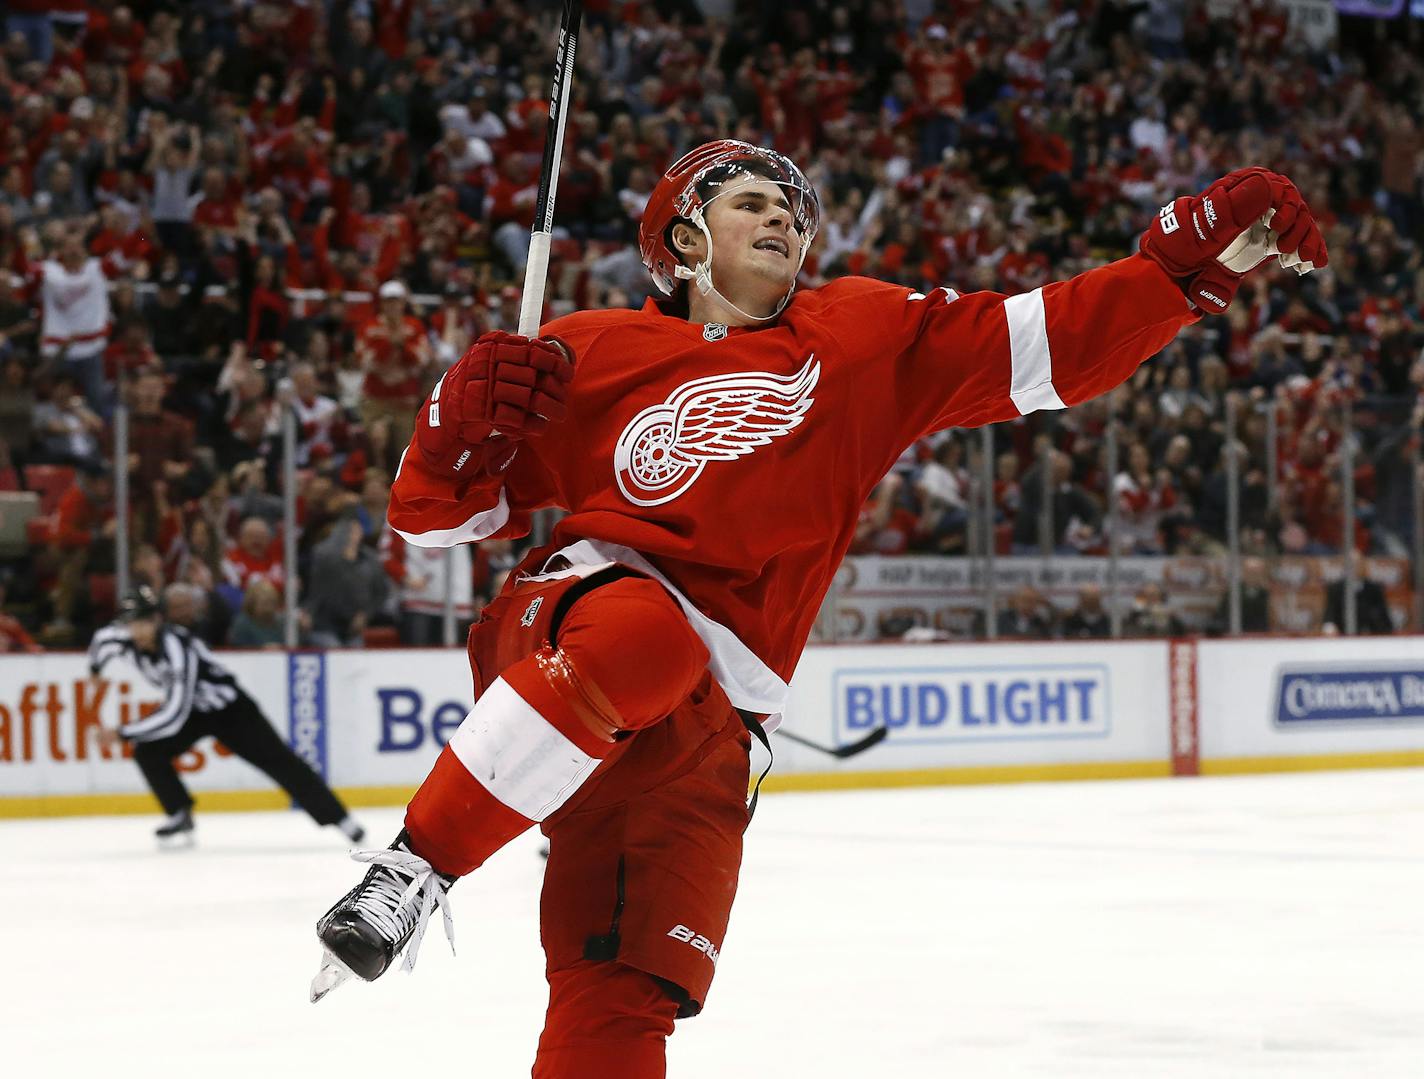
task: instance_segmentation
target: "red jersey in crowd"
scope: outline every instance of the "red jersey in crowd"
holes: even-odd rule
[[[345,422],[341,408],[333,398],[317,394],[308,399],[298,396],[293,399],[292,406],[299,428],[298,463],[304,466],[315,456],[321,458],[329,457],[345,436]]]
[[[193,212],[193,223],[195,227],[204,227],[230,231],[237,227],[237,200],[230,198],[211,199],[203,198],[195,206]]]
[[[937,49],[924,47],[911,50],[908,65],[922,104],[933,112],[948,112],[962,110],[964,106],[963,84],[972,72],[971,66],[962,53],[943,47]]]
[[[0,613],[0,654],[22,652],[35,653],[43,651],[18,620],[8,614]]]
[[[570,344],[579,357],[566,420],[516,454],[498,489],[433,473],[416,450],[408,451],[394,485],[389,514],[391,525],[417,546],[435,546],[527,531],[534,508],[558,504],[570,512],[555,528],[554,545],[574,564],[617,562],[642,570],[668,585],[711,653],[709,667],[736,706],[767,714],[782,711],[790,678],[829,585],[853,537],[864,500],[909,444],[935,430],[1000,422],[1043,408],[1061,408],[1096,397],[1121,382],[1195,318],[1180,290],[1155,263],[1138,255],[1013,298],[987,292],[961,296],[945,287],[926,294],[864,278],[845,278],[796,295],[775,323],[757,330],[693,324],[648,304],[640,311],[611,310],[573,314],[544,327]]]
[[[228,584],[245,591],[251,581],[257,578],[265,578],[279,589],[283,587],[284,573],[280,558],[280,549],[275,540],[267,550],[257,555],[250,554],[235,542],[230,544],[224,554],[221,566],[223,577]]]
[[[101,503],[93,501],[80,485],[74,484],[62,495],[56,513],[55,539],[59,546],[72,549],[88,547],[98,536],[99,530],[115,516],[112,501]]]
[[[410,315],[404,315],[397,330],[379,316],[371,319],[358,332],[357,351],[369,359],[362,393],[369,398],[388,399],[414,398],[420,394],[420,372],[424,362],[421,344],[425,339],[425,329],[420,320]],[[384,377],[373,368],[388,368],[392,375],[397,368],[401,373],[400,378]]]

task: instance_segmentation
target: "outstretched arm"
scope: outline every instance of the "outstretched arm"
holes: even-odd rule
[[[900,306],[889,304],[891,318],[903,320],[897,336],[906,343],[897,360],[896,410],[909,424],[900,434],[911,439],[931,430],[1004,421],[1036,410],[1065,408],[1099,396],[1125,381],[1143,361],[1160,351],[1185,325],[1228,306],[1244,273],[1274,255],[1301,272],[1327,263],[1326,249],[1308,209],[1288,179],[1255,168],[1231,174],[1199,195],[1168,204],[1143,236],[1141,253],[1015,297],[985,292],[961,296],[952,289],[910,294]]]
[[[896,450],[931,431],[1003,422],[1042,409],[1062,409],[1093,398],[1126,380],[1143,361],[1157,352],[1184,326],[1199,318],[1167,274],[1144,257],[1137,255],[1016,296],[986,291],[962,295],[946,287],[924,294],[887,284],[862,282],[861,303],[850,304],[844,314],[857,336],[866,335],[857,350],[871,358],[863,393],[868,413],[891,420]],[[884,379],[885,338],[901,343],[890,361],[892,378]]]

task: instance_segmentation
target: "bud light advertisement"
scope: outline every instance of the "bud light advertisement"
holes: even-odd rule
[[[880,726],[888,728],[891,742],[928,743],[1108,737],[1111,730],[1110,680],[1108,666],[1095,664],[920,668],[899,670],[874,669],[837,671],[834,676],[835,733],[843,741],[851,741]]]

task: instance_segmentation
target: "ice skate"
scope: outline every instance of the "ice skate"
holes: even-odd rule
[[[413,969],[427,921],[438,905],[453,953],[453,924],[446,892],[456,879],[436,872],[430,864],[409,849],[407,832],[402,831],[387,850],[353,852],[352,859],[373,865],[361,882],[327,911],[317,923],[317,935],[323,947],[322,964],[310,987],[310,1000],[314,1003],[353,976],[371,982],[382,975],[409,944],[403,966],[408,971]]]
[[[195,836],[195,824],[190,809],[184,809],[170,815],[155,829],[154,834],[162,849],[183,849],[194,846]]]

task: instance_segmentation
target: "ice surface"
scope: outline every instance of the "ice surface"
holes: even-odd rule
[[[706,1014],[681,1024],[669,1050],[672,1079],[1003,1077],[1210,1077],[1416,1077],[1424,1075],[1424,770],[768,796],[751,830],[741,892]],[[451,958],[438,925],[430,928],[414,975],[392,972],[376,985],[349,984],[315,1007],[305,997],[319,957],[311,923],[363,870],[345,858],[340,837],[317,830],[300,814],[200,814],[196,850],[158,854],[148,834],[157,816],[0,822],[0,1071],[18,1077],[194,1075],[256,1079],[434,1075],[486,1079],[527,1076],[543,1009],[543,981],[534,909],[543,866],[527,836],[453,891],[458,958]],[[399,826],[394,809],[360,814],[382,841]]]

